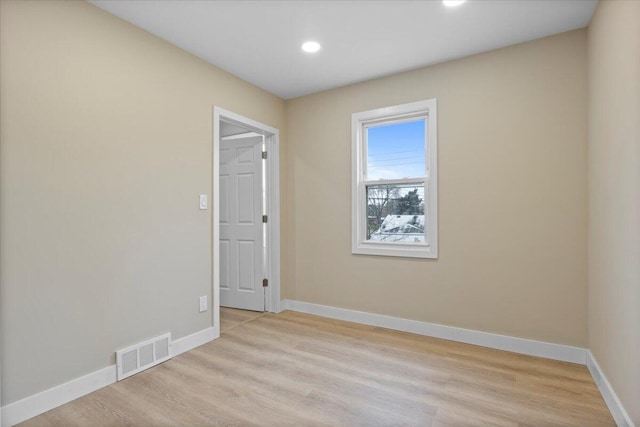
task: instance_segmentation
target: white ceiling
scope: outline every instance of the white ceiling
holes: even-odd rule
[[[89,0],[94,4],[266,90],[286,99],[441,62],[587,26],[598,0],[470,0],[456,8],[447,8],[438,0],[406,1],[230,1],[176,0]],[[313,55],[303,53],[300,48],[301,42],[312,39],[322,43],[322,51]]]

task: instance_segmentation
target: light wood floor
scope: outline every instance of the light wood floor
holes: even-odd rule
[[[611,426],[615,425],[586,368],[581,366],[323,318],[289,311],[276,315],[258,313],[254,320],[241,319],[252,314],[226,311],[222,313],[225,331],[218,340],[178,356],[169,361],[25,422],[24,426],[197,426],[205,425],[272,426],[399,426]]]
[[[252,311],[235,309],[223,307],[220,307],[220,328],[221,334],[229,330],[245,323],[256,319],[264,315],[266,313]]]

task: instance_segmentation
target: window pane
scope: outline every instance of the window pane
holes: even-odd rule
[[[425,118],[413,121],[367,127],[367,180],[415,178],[425,176],[425,163],[426,159],[425,150]]]
[[[384,184],[380,185],[370,185],[366,186],[367,200],[367,240],[379,242],[425,243],[424,184],[405,184],[399,185]]]

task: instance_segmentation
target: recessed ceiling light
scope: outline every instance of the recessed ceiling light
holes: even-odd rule
[[[453,7],[458,6],[464,3],[467,0],[443,0],[443,4],[448,7]]]
[[[321,47],[320,44],[314,41],[308,41],[304,43],[303,43],[301,47],[303,51],[310,53],[314,53],[320,50]]]

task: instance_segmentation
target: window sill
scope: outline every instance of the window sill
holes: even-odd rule
[[[361,243],[352,247],[352,253],[358,255],[369,255],[393,257],[424,258],[427,259],[437,259],[438,257],[437,251],[433,250],[431,247],[422,245],[414,245],[392,244],[387,243],[383,244],[365,243]]]

